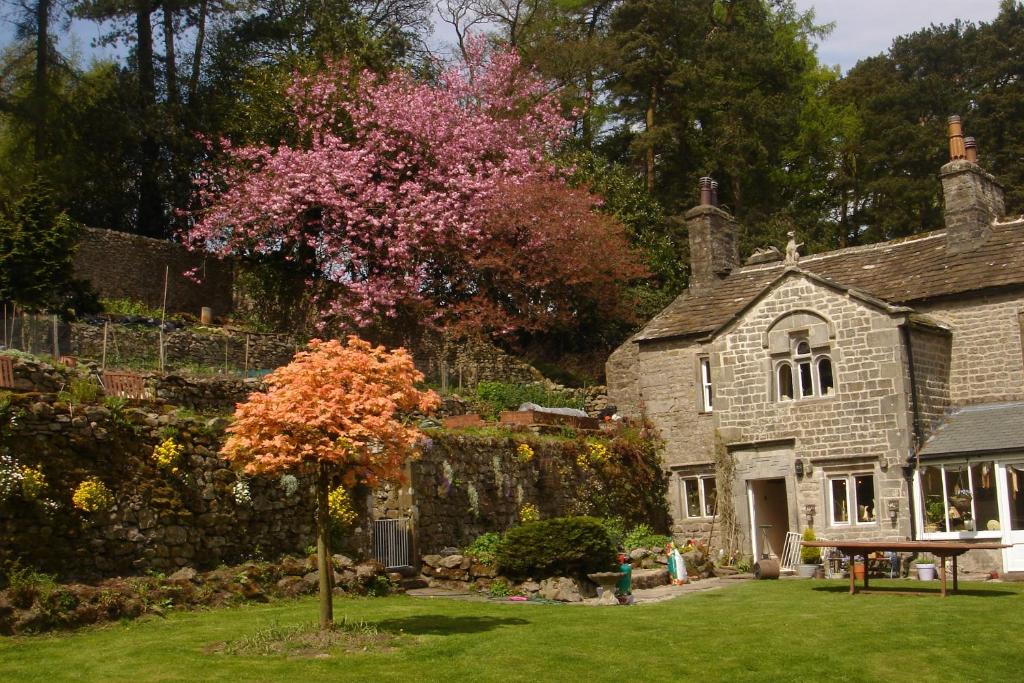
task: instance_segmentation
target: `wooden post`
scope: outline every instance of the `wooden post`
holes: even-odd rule
[[[107,350],[108,335],[109,325],[109,319],[104,321],[103,339],[102,346],[101,366],[101,370],[105,370]]]
[[[55,361],[59,361],[60,357],[60,352],[58,335],[59,331],[58,326],[58,317],[55,313],[52,317],[53,331],[53,354]]]
[[[333,628],[333,569],[330,552],[329,540],[330,518],[328,501],[329,489],[329,476],[327,463],[320,461],[318,465],[317,492],[317,554],[319,581],[319,625],[321,630],[327,630]]]
[[[166,318],[166,310],[169,275],[169,265],[165,265],[165,273],[162,302],[161,323],[159,329],[159,368],[160,372],[164,372],[165,366],[164,337],[164,326]]]
[[[250,334],[247,332],[245,336],[244,366],[244,371],[243,378],[248,378],[249,356]]]

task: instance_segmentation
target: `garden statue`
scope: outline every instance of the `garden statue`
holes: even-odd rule
[[[623,575],[617,584],[616,591],[620,596],[628,596],[632,595],[631,577],[632,567],[625,553],[618,553],[619,570]]]
[[[688,576],[685,562],[675,545],[673,541],[666,546],[666,553],[668,557],[668,569],[672,585],[683,585],[688,583]]]
[[[789,239],[787,243],[785,257],[785,263],[788,265],[797,265],[800,256],[799,252],[799,248],[804,245],[795,241],[795,231],[790,231],[786,233]]]

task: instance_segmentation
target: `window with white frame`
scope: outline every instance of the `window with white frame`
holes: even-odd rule
[[[717,497],[716,482],[714,476],[694,476],[681,478],[681,491],[682,503],[681,508],[686,518],[702,518],[714,516]]]
[[[925,533],[944,533],[969,534],[991,532],[999,533],[1000,529],[996,483],[996,469],[993,461],[979,461],[925,465],[919,468],[918,474],[921,490],[921,511]]]
[[[713,409],[713,393],[710,370],[710,361],[708,357],[700,357],[698,360],[699,364],[700,398],[700,409],[704,412],[711,412]]]
[[[826,350],[814,350],[805,337],[794,337],[791,341],[791,346],[788,358],[777,359],[773,367],[774,398],[777,402],[818,397],[827,397],[833,395],[835,390],[835,382],[832,361]]]
[[[873,474],[865,473],[856,473],[829,477],[827,489],[831,525],[836,526],[845,525],[872,524],[877,522],[875,479]]]

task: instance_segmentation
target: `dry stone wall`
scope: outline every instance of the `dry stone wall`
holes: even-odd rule
[[[189,313],[198,317],[201,307],[210,306],[218,317],[232,311],[233,272],[231,263],[189,251],[179,244],[110,230],[86,228],[80,238],[74,260],[74,276],[88,281],[102,298],[128,298],[142,301],[152,308],[160,308],[163,302],[165,269],[168,274],[167,303],[169,311]],[[185,273],[194,270],[200,282],[186,277]]]
[[[526,434],[506,437],[475,436],[431,430],[430,439],[421,458],[411,465],[410,486],[383,488],[375,494],[375,515],[381,517],[411,516],[416,530],[417,550],[420,555],[439,553],[446,548],[466,546],[482,533],[507,529],[517,523],[524,504],[535,505],[542,518],[582,514],[602,516],[619,515],[634,523],[645,522],[660,530],[666,529],[665,483],[659,458],[650,450],[617,451],[613,442],[609,447],[609,462],[598,466],[580,464],[579,458],[587,446],[579,440],[535,439]],[[524,463],[519,446],[527,443],[534,455]]]
[[[71,406],[57,401],[53,395],[14,394],[12,403],[0,417],[0,448],[10,459],[3,464],[9,470],[11,465],[39,467],[47,483],[36,499],[28,500],[16,491],[0,502],[0,565],[13,560],[65,578],[83,578],[171,570],[187,565],[204,568],[260,556],[275,557],[284,553],[301,553],[314,539],[314,501],[309,481],[300,477],[296,490],[289,494],[278,477],[254,477],[246,479],[251,503],[240,499],[234,488],[241,478],[217,454],[222,437],[222,421],[202,422],[136,409],[113,411],[101,405]],[[73,507],[71,494],[82,481],[96,476],[114,495],[114,505],[110,511],[87,513]],[[158,467],[152,457],[154,447],[169,435],[185,448],[177,473]]]

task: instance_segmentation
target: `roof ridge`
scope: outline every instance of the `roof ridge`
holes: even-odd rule
[[[940,237],[945,237],[946,229],[940,229],[923,233],[918,233],[911,235],[880,242],[844,247],[822,252],[800,256],[797,265],[802,263],[869,251],[892,246],[903,246]],[[773,268],[787,265],[783,260],[764,263],[745,265],[731,272],[736,273],[754,272],[760,270],[769,270]],[[1011,223],[995,223],[1001,226],[1009,225]]]

